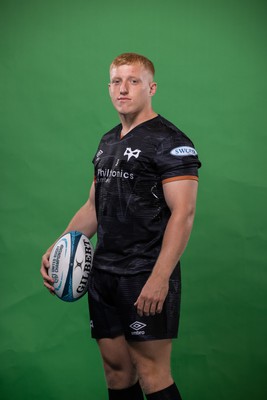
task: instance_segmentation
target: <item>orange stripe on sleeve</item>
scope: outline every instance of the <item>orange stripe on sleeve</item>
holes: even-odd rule
[[[189,176],[184,175],[186,176],[178,176],[170,178],[164,179],[162,182],[163,184],[174,181],[187,180],[194,180],[198,181],[198,177],[196,176],[187,175]]]

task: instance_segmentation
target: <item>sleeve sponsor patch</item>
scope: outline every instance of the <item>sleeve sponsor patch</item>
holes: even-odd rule
[[[171,155],[176,156],[197,156],[197,153],[195,149],[191,147],[187,146],[180,146],[182,147],[177,147],[171,150],[170,153]]]

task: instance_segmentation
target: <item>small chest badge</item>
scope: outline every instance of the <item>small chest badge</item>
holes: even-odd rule
[[[141,150],[138,149],[134,150],[133,150],[130,147],[126,148],[126,149],[124,153],[124,155],[128,156],[128,160],[126,161],[129,161],[131,157],[133,157],[138,158],[141,151]]]

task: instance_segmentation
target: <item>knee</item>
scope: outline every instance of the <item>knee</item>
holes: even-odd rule
[[[170,368],[166,368],[166,365],[164,368],[157,364],[151,361],[146,361],[137,366],[137,370],[140,383],[144,392],[147,393],[151,393],[159,391],[173,383],[173,377],[172,379]]]
[[[128,346],[123,336],[120,336],[113,339],[99,339],[98,344],[100,349],[103,362],[104,370],[107,384],[110,389],[123,389],[131,386],[135,384],[137,380],[137,375],[136,370],[132,362],[128,348]]]
[[[127,363],[125,364],[121,361],[116,362],[104,359],[103,362],[104,369],[107,386],[111,389],[123,389],[131,386],[135,384],[137,380],[137,374],[136,370],[134,366]]]
[[[123,374],[123,370],[120,365],[112,363],[106,362],[104,359],[103,364],[105,375],[106,380],[108,388],[117,388],[119,381],[120,383],[121,375]]]

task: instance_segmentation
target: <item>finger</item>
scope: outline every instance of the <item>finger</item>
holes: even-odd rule
[[[150,315],[154,316],[156,314],[158,306],[158,300],[154,301],[151,305],[150,310]]]
[[[142,300],[138,298],[136,302],[134,303],[134,307],[135,306],[137,310],[137,314],[142,317],[143,316],[144,302],[143,300],[142,302]]]
[[[159,301],[157,304],[156,311],[157,314],[160,314],[161,313],[163,308],[163,304],[164,302],[163,301]]]
[[[52,279],[48,273],[48,271],[50,267],[49,259],[50,253],[48,252],[44,254],[42,258],[41,268],[40,270],[41,274],[44,279],[52,284],[53,284],[54,280]]]
[[[144,302],[143,313],[145,316],[149,316],[151,313],[151,309],[153,302],[152,304],[150,300],[148,300]]]
[[[43,282],[44,286],[48,289],[51,294],[55,294],[55,290],[54,286],[53,286],[50,284],[45,280]]]
[[[49,258],[50,254],[51,253],[45,253],[42,258],[42,265],[46,266],[44,267],[48,269],[50,266]]]
[[[46,268],[42,265],[40,271],[41,274],[44,280],[45,281],[50,282],[48,283],[52,284],[54,283],[54,279],[48,275],[48,272]]]

